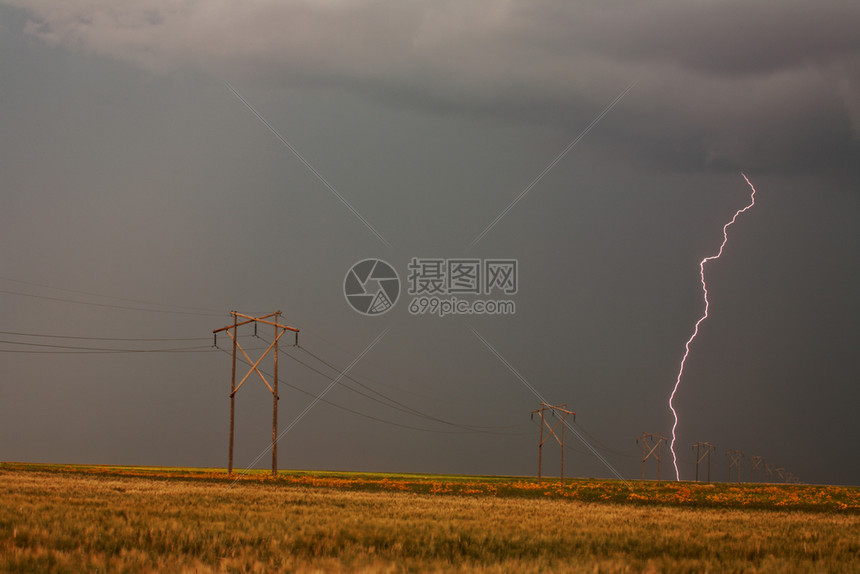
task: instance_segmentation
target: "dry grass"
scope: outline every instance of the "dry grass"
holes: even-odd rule
[[[515,486],[522,479],[457,479],[379,476],[339,476],[292,475],[279,480],[250,479],[234,483],[202,473],[161,472],[121,469],[93,472],[0,465],[4,493],[0,507],[0,572],[293,572],[338,571],[397,572],[533,572],[549,570],[580,572],[664,571],[669,572],[857,572],[860,568],[860,515],[849,510],[816,511],[686,507],[639,503],[584,502],[559,494],[518,493]],[[409,484],[420,485],[426,492],[409,491]],[[647,495],[646,485],[640,485],[640,496]],[[849,502],[857,489],[848,489]]]

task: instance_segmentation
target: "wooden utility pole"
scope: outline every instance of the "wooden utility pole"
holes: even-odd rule
[[[774,464],[769,463],[765,463],[766,480],[769,482],[773,482],[774,469],[776,468]]]
[[[275,330],[275,336],[272,344],[274,349],[273,356],[273,419],[272,442],[272,472],[275,477],[277,473],[277,441],[278,434],[277,430],[278,426],[278,403],[279,399],[278,388],[278,344],[280,336],[283,332],[276,325]],[[280,312],[276,312],[275,323],[277,324],[277,319]]]
[[[233,474],[234,423],[235,417],[235,395],[253,372],[257,374],[273,395],[272,463],[272,475],[277,476],[277,434],[278,394],[278,344],[281,337],[288,331],[294,332],[298,336],[299,329],[279,324],[280,311],[259,317],[255,317],[231,311],[234,320],[232,324],[212,331],[216,338],[219,332],[226,332],[232,340],[232,374],[231,378],[228,474]],[[252,360],[239,342],[238,327],[253,323],[256,335],[258,323],[269,325],[275,327],[275,337],[270,345],[256,361]],[[272,386],[258,367],[268,353],[274,349],[273,359],[274,373]],[[247,362],[251,367],[238,384],[236,384],[236,372],[237,350],[241,352]]]
[[[741,459],[744,455],[741,451],[734,449],[730,449],[725,453],[729,460],[729,477],[728,482],[731,482],[731,471],[733,467],[737,466],[738,470],[738,483],[742,482],[740,478],[741,466]]]
[[[657,481],[660,482],[661,452],[661,445],[666,439],[659,433],[643,433],[643,435],[637,439],[637,444],[641,439],[643,446],[643,461],[642,479],[645,480],[645,461],[653,455],[657,462]]]
[[[236,354],[238,342],[236,334],[237,332],[237,323],[238,319],[236,313],[233,314],[234,320],[232,338],[232,372],[231,381],[230,404],[229,450],[228,463],[228,474],[232,474],[233,466],[234,436],[235,404],[236,359]],[[217,332],[213,335],[217,338]]]
[[[758,474],[759,482],[761,482],[762,466],[763,458],[760,456],[752,456],[749,458],[750,464],[750,482],[753,482],[753,475],[755,470],[759,470]]]
[[[699,480],[699,463],[707,457],[707,482],[710,483],[711,452],[716,449],[710,444],[712,443],[699,441],[692,447],[696,449],[696,466],[695,479],[697,483]]]
[[[561,447],[561,469],[560,478],[563,483],[564,477],[564,437],[565,439],[564,427],[565,420],[568,415],[573,415],[575,421],[575,413],[566,409],[566,403],[558,405],[552,405],[542,402],[540,408],[530,412],[532,420],[536,412],[540,415],[539,463],[538,468],[538,482],[540,483],[542,479],[542,449],[543,445],[550,437],[554,437],[556,441]],[[553,427],[545,418],[544,412],[548,410],[559,419]],[[561,436],[557,435],[556,431],[561,425]],[[549,430],[548,434],[544,437],[544,426]],[[560,418],[556,413],[561,414]]]

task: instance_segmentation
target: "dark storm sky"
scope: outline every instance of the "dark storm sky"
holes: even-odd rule
[[[489,2],[302,2],[4,0],[0,2],[0,332],[0,460],[225,466],[230,359],[211,345],[211,330],[230,323],[228,312],[284,312],[284,321],[302,329],[301,345],[282,354],[282,386],[280,420],[284,429],[330,381],[297,361],[334,376],[315,356],[343,369],[384,330],[390,329],[353,369],[345,380],[283,437],[280,467],[429,472],[534,474],[538,428],[527,416],[539,401],[473,332],[477,332],[547,400],[568,403],[589,440],[624,477],[640,476],[638,434],[672,432],[668,400],[687,339],[703,308],[697,263],[720,248],[722,226],[750,200],[743,170],[758,189],[757,203],[731,227],[724,256],[706,268],[712,313],[695,340],[677,399],[681,478],[693,478],[692,443],[702,440],[718,446],[715,478],[725,479],[724,452],[733,447],[787,469],[806,481],[860,484],[858,401],[860,290],[860,3],[833,1]],[[368,256],[384,258],[404,277],[411,257],[517,259],[520,278],[514,316],[410,316],[407,297],[382,317],[363,317],[349,307],[341,290],[347,269]],[[271,398],[262,382],[251,379],[238,395],[236,465],[249,465],[270,439]],[[231,93],[231,83],[391,245],[387,247]],[[620,94],[632,88],[473,248],[469,244]],[[612,477],[611,470],[570,437],[566,474]],[[81,347],[133,350],[202,347],[197,353],[88,353]],[[419,410],[433,419],[385,406],[347,388]],[[556,472],[557,450],[549,450],[547,471]],[[437,419],[481,428],[469,433]]]

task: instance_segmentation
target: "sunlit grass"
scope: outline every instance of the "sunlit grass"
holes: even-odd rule
[[[88,465],[57,465],[0,463],[0,470],[21,470],[65,474],[69,473],[108,476],[132,476],[159,479],[186,480],[237,483],[260,482],[297,486],[371,492],[385,491],[423,494],[565,499],[588,502],[709,508],[744,508],[798,510],[860,514],[860,488],[822,485],[711,483],[600,480],[594,479],[544,479],[541,484],[531,477],[439,475],[319,471],[280,471],[276,480],[269,470],[253,469],[228,475],[225,469]]]
[[[857,488],[774,485],[698,485],[686,483],[632,483],[633,490],[616,481],[580,480],[561,483],[514,477],[447,477],[426,475],[284,472],[276,479],[257,471],[235,480],[218,470],[127,467],[81,467],[2,464],[0,468],[3,496],[0,506],[0,572],[122,572],[423,571],[533,572],[542,571],[673,571],[850,572],[860,570],[860,518]]]

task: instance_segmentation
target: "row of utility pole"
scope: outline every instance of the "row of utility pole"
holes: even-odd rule
[[[757,478],[757,482],[773,482],[777,479],[783,482],[799,483],[799,479],[784,468],[764,462],[763,456],[749,456],[750,474],[749,482],[753,482]],[[637,443],[641,442],[643,446],[642,466],[642,479],[645,480],[645,473],[646,461],[651,458],[655,459],[657,466],[657,481],[661,481],[661,446],[667,439],[658,433],[643,433],[641,437],[637,437]],[[699,441],[691,446],[696,452],[695,475],[695,481],[699,482],[699,466],[705,460],[707,470],[706,475],[706,481],[711,483],[711,455],[716,449],[711,443]],[[728,449],[726,453],[728,464],[728,482],[732,482],[733,470],[737,468],[737,482],[741,483],[741,469],[744,453],[736,449]]]
[[[575,413],[567,409],[567,404],[551,405],[541,401],[540,408],[530,412],[532,420],[537,414],[540,418],[540,436],[538,444],[538,483],[542,480],[543,445],[552,438],[561,446],[561,460],[560,479],[564,481],[564,460],[566,419],[570,415],[575,419]],[[799,479],[781,467],[766,463],[762,456],[751,456],[747,458],[750,464],[750,475],[749,482],[772,482],[776,481],[798,483]],[[663,446],[668,440],[659,433],[644,433],[636,440],[642,444],[642,480],[646,479],[646,462],[652,458],[656,463],[657,471],[657,481],[661,481]],[[709,442],[698,441],[691,446],[695,451],[695,481],[700,482],[700,465],[705,468],[705,481],[711,483],[711,455],[716,452],[716,447]],[[744,454],[736,449],[730,449],[725,452],[728,463],[728,481],[731,482],[734,475],[734,469],[737,469],[737,482],[741,482],[741,467]]]
[[[230,410],[228,460],[228,473],[233,474],[235,403],[236,393],[255,372],[273,395],[272,434],[272,475],[277,476],[278,408],[278,346],[283,335],[289,331],[295,333],[297,345],[299,329],[279,323],[281,311],[257,317],[232,311],[233,323],[212,331],[217,344],[217,334],[225,332],[232,340],[232,370],[230,396]],[[542,456],[544,443],[552,438],[561,446],[561,460],[560,479],[564,480],[565,427],[569,415],[575,420],[575,413],[567,409],[567,403],[552,405],[542,402],[538,409],[531,411],[532,420],[536,414],[540,417],[540,437],[538,447],[538,483],[542,478]],[[255,336],[260,323],[274,328],[274,339],[258,359],[253,360],[239,342],[238,328],[253,323]],[[798,478],[783,468],[765,462],[761,456],[750,456],[750,483],[756,475],[760,483],[763,478],[770,483],[776,478],[784,482],[799,482]],[[643,445],[642,468],[642,477],[644,481],[646,461],[653,458],[657,465],[657,481],[661,480],[662,445],[667,439],[658,433],[644,433],[636,440]],[[711,454],[716,449],[710,442],[697,442],[693,446],[696,452],[695,481],[699,482],[699,465],[705,460],[707,469],[706,480],[711,482]],[[733,469],[737,468],[737,481],[741,482],[741,461],[744,455],[740,450],[731,449],[725,452],[729,463],[729,482],[733,473]],[[272,351],[273,373],[271,384],[258,366]],[[241,353],[250,368],[237,384],[237,353]]]
[[[769,483],[777,481],[788,483],[799,483],[800,479],[795,475],[784,468],[764,461],[763,457],[756,455],[748,457],[750,473],[749,476],[749,482],[765,482]],[[737,482],[741,483],[741,459],[745,457],[744,453],[736,449],[731,449],[726,452],[727,459],[729,464],[729,482],[731,482],[733,468],[737,467]]]

